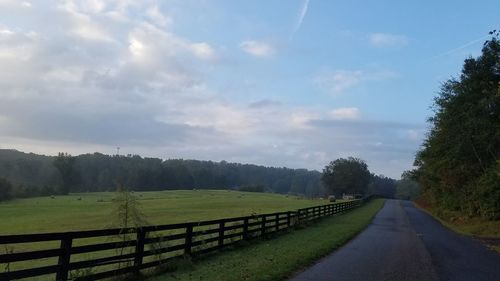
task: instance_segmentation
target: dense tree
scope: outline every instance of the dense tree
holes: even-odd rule
[[[4,178],[0,178],[0,202],[8,200],[12,198],[12,184],[8,180]]]
[[[414,200],[419,196],[421,191],[418,182],[415,181],[415,169],[410,171],[404,171],[401,176],[401,179],[397,181],[395,197],[399,199],[408,200]]]
[[[397,182],[394,179],[386,177],[383,175],[372,175],[368,187],[368,194],[386,198],[394,198],[395,196],[396,190],[396,186]]]
[[[75,187],[78,183],[78,174],[75,169],[74,165],[76,158],[66,153],[59,153],[57,157],[54,160],[53,164],[58,170],[61,176],[62,180],[62,184],[60,190],[60,194],[67,194],[71,191],[72,187]]]
[[[395,198],[399,199],[408,200],[413,200],[416,198],[420,195],[420,188],[417,182],[410,179],[402,179],[398,181],[397,182],[396,189]]]
[[[480,56],[476,58],[469,58],[465,60],[460,77],[446,81],[434,103],[434,116],[428,120],[432,127],[425,140],[422,149],[418,152],[415,163],[418,168],[413,174],[423,188],[426,197],[437,207],[448,210],[459,211],[470,216],[479,215],[488,218],[500,218],[500,82],[500,43],[498,39],[498,33],[492,32],[493,38],[485,43]]]
[[[365,162],[358,158],[349,157],[348,159],[341,158],[331,162],[323,170],[322,180],[326,187],[328,187],[331,192],[336,195],[340,195],[344,193],[357,194],[365,194],[370,181],[371,175]]]
[[[17,151],[0,149],[0,175],[12,181],[14,186],[16,196],[23,197],[55,194],[56,188],[62,186],[66,182],[65,192],[114,191],[119,184],[126,186],[131,190],[139,191],[177,189],[237,189],[243,186],[261,186],[263,190],[281,193],[294,193],[309,196],[321,196],[325,194],[321,181],[321,172],[302,169],[277,168],[235,163],[174,159],[164,160],[157,158],[144,158],[136,155],[112,156],[99,153],[85,154],[73,157],[65,154],[54,157],[23,153]],[[36,169],[23,170],[27,167],[38,166]],[[30,162],[39,162],[35,166]],[[68,176],[63,177],[63,173]]]

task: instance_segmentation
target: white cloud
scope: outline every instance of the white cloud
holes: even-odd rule
[[[0,26],[0,58],[9,59],[11,63],[17,60],[26,61],[33,57],[36,51],[36,41],[38,36],[33,32],[14,32],[12,28]],[[8,75],[9,71],[5,74]]]
[[[305,129],[309,128],[309,123],[310,121],[315,119],[320,118],[319,114],[317,113],[304,110],[294,110],[291,114],[289,118],[290,122],[289,126],[292,128],[297,129]]]
[[[48,71],[50,72],[45,73],[41,79],[48,81],[49,83],[55,81],[78,82],[82,80],[83,78],[84,73],[84,69],[76,67],[62,67],[60,68],[55,69]]]
[[[2,27],[0,27],[0,36],[8,36],[14,34],[14,32],[6,28]]]
[[[32,6],[31,2],[27,1],[11,0],[0,0],[0,7],[11,8],[31,8]]]
[[[82,2],[81,1],[81,5],[84,10],[93,13],[99,13],[103,11],[104,10],[106,6],[105,1],[99,0],[87,0]]]
[[[325,73],[321,74],[314,78],[313,82],[318,86],[333,95],[338,95],[343,93],[347,90],[359,84],[363,79],[363,72],[359,70],[336,70],[334,71],[329,71]]]
[[[258,57],[267,57],[272,56],[275,52],[275,48],[274,50],[273,46],[266,42],[261,41],[247,40],[249,41],[244,41],[240,43],[240,48],[247,53],[253,56]]]
[[[78,11],[76,9],[73,5],[67,5],[61,8],[66,11],[66,14],[71,22],[71,26],[69,28],[72,34],[86,40],[101,41],[109,42],[112,41],[112,36],[105,30],[104,26],[95,19],[89,15]],[[95,6],[93,9],[97,9]]]
[[[387,47],[401,47],[406,46],[409,42],[408,38],[406,36],[402,35],[393,34],[385,33],[373,33],[368,36],[369,41],[372,46],[380,48]]]
[[[216,57],[216,53],[214,49],[207,43],[206,42],[203,42],[199,43],[194,43],[190,44],[191,49],[194,55],[202,59],[209,59],[207,60],[213,59]]]
[[[162,27],[166,27],[170,25],[173,21],[171,17],[166,16],[162,13],[157,5],[155,5],[151,7],[146,11],[146,15],[156,24]]]
[[[145,48],[143,43],[139,40],[132,36],[129,40],[129,50],[133,56],[138,57],[142,56]]]
[[[358,108],[354,107],[349,107],[347,108],[341,108],[333,109],[333,110],[329,112],[330,117],[335,120],[354,120],[359,118],[360,117],[360,113]]]

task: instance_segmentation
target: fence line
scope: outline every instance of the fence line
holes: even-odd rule
[[[142,269],[154,267],[181,256],[196,256],[219,250],[242,240],[247,240],[290,229],[300,224],[347,211],[361,205],[366,199],[362,199],[305,208],[290,211],[206,221],[173,224],[120,229],[110,229],[52,233],[9,235],[0,236],[0,246],[51,241],[59,242],[59,248],[0,254],[0,268],[10,269],[10,263],[16,263],[50,258],[57,259],[57,264],[14,270],[8,270],[0,274],[0,280],[14,280],[47,275],[55,275],[55,281],[78,280],[97,280],[124,274],[138,272]],[[78,270],[95,269],[101,267],[101,272],[93,272],[70,280],[70,272]],[[74,242],[90,238],[107,238],[107,242],[96,243],[77,246]],[[73,261],[72,257],[83,254],[95,254],[99,256],[87,260]],[[116,250],[116,255],[104,256],[105,251]]]

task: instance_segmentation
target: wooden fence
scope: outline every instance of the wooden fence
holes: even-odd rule
[[[97,280],[124,274],[138,272],[143,269],[159,266],[175,258],[186,256],[195,256],[219,250],[225,247],[243,240],[247,240],[286,230],[298,225],[352,209],[362,204],[364,200],[335,203],[300,209],[293,211],[206,221],[142,227],[138,228],[96,230],[54,233],[11,235],[0,236],[0,247],[12,247],[16,252],[10,251],[0,255],[0,272],[5,269],[0,275],[0,280],[15,280],[36,277],[45,276],[46,280]],[[23,248],[22,244],[45,242],[57,243],[55,248],[17,252],[18,248]],[[33,265],[35,261],[53,261],[53,264],[38,266]],[[26,268],[21,267],[15,268],[15,263],[28,263]],[[86,272],[80,276],[70,273],[81,271]],[[82,258],[82,254],[86,254],[86,258]],[[91,242],[85,244],[85,240]]]

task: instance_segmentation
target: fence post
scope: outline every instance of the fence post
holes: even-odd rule
[[[189,256],[191,255],[191,251],[193,236],[193,226],[194,225],[190,224],[186,227],[186,230],[185,247],[184,254]]]
[[[220,250],[223,247],[224,241],[225,226],[225,222],[223,221],[222,220],[219,224],[219,229],[218,246]]]
[[[275,224],[275,231],[278,232],[279,228],[279,214],[276,214],[275,217],[275,221],[276,219]]]
[[[248,230],[249,218],[244,218],[243,231],[243,239],[246,240],[248,239]]]
[[[137,237],[136,246],[135,250],[134,265],[136,273],[139,273],[141,265],[142,265],[143,261],[144,247],[146,234],[145,230],[141,227],[136,229],[136,233]]]
[[[289,211],[287,211],[287,229],[290,228],[291,220],[291,212]]]
[[[62,251],[62,252],[58,259],[58,264],[59,268],[56,274],[56,281],[67,281],[68,279],[69,270],[69,266],[71,254],[72,241],[72,237],[68,236],[65,236],[61,241],[60,247]]]
[[[266,216],[264,215],[262,215],[261,228],[261,236],[264,236],[266,231]]]

